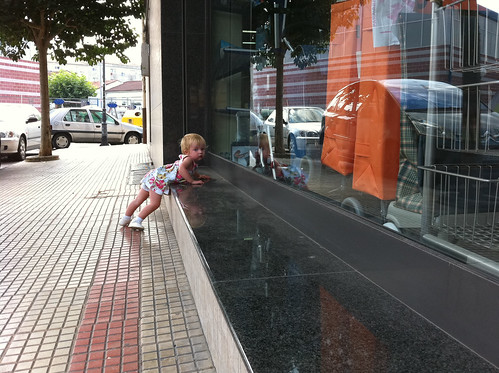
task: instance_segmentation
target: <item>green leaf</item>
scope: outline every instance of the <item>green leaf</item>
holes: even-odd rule
[[[51,74],[48,79],[49,91],[49,97],[53,98],[76,99],[84,99],[96,95],[96,88],[91,83],[87,81],[85,77],[69,71],[60,71],[60,72]]]

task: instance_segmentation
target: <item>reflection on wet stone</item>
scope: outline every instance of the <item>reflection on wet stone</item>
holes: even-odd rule
[[[210,269],[216,291],[255,373],[298,372],[402,372],[456,372],[491,372],[496,370],[474,354],[369,281],[341,260],[303,235],[217,175],[212,175],[216,179],[200,188],[186,187],[180,200],[186,206],[195,201],[206,216],[202,224],[192,228]]]

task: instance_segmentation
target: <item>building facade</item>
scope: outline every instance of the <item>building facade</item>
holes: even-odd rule
[[[499,304],[499,232],[496,215],[499,193],[499,8],[479,0],[450,1],[402,0],[290,1],[212,0],[191,8],[185,1],[148,1],[145,26],[146,101],[148,142],[155,165],[171,162],[178,155],[178,141],[185,133],[198,132],[207,139],[209,150],[208,165],[242,192],[364,275],[367,279],[496,367],[499,363],[496,344],[499,334],[495,319]],[[383,356],[383,367],[389,366],[389,352]],[[283,114],[271,113],[277,107]]]
[[[23,103],[33,105],[39,109],[40,107],[40,94],[39,67],[37,62],[22,60],[18,62],[14,62],[8,58],[0,56],[0,102],[11,103]]]
[[[103,72],[102,63],[92,66],[87,63],[77,61],[73,62],[71,61],[64,65],[59,65],[56,61],[48,60],[48,70],[49,74],[61,71],[69,71],[85,77],[90,82],[102,82],[102,76]],[[106,80],[114,80],[123,82],[125,81],[140,80],[141,76],[140,71],[140,66],[136,65],[132,63],[128,64],[106,62],[105,70],[106,76]]]

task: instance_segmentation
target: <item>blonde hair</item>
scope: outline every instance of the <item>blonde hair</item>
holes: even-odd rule
[[[181,141],[180,145],[182,154],[187,154],[189,151],[192,145],[195,145],[206,146],[206,142],[204,138],[201,135],[193,133],[192,133],[184,135]]]

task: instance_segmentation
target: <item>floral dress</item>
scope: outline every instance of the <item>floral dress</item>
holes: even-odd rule
[[[181,164],[187,157],[187,155],[180,154],[178,160],[171,164],[164,165],[150,171],[145,175],[141,181],[141,185],[147,187],[149,190],[154,191],[159,194],[163,193],[168,195],[170,192],[169,185],[176,183],[181,183],[185,182],[185,180],[178,171]],[[192,175],[198,166],[195,162],[192,169],[188,172]]]

